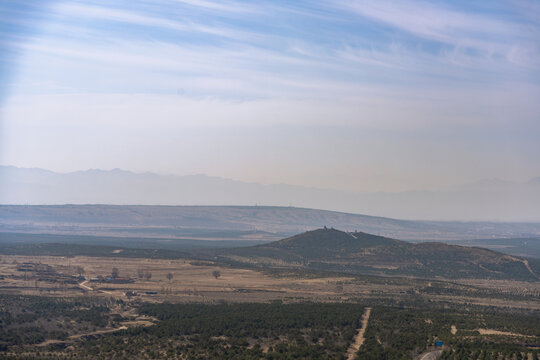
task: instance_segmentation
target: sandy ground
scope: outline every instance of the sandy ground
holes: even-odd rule
[[[480,334],[481,335],[499,335],[504,336],[523,337],[535,337],[533,336],[509,332],[495,330],[493,329],[484,329],[478,328],[480,329],[476,329]]]
[[[442,354],[442,350],[435,350],[437,351],[432,351],[421,356],[420,360],[434,360],[438,359],[441,355]]]

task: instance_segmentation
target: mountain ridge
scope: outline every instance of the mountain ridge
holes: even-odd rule
[[[204,175],[162,175],[151,173],[135,173],[121,169],[105,170],[94,169],[67,173],[57,173],[37,168],[27,169],[10,166],[0,166],[0,204],[114,204],[131,205],[135,204],[158,205],[239,205],[294,206],[304,208],[328,209],[341,212],[370,214],[378,216],[412,220],[489,221],[540,222],[540,182],[533,179],[524,183],[512,183],[499,180],[468,184],[452,190],[438,191],[373,192],[354,192],[342,190],[322,189],[283,184],[264,185]]]

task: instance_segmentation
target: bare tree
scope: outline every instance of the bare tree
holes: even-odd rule
[[[213,276],[217,279],[221,276],[221,272],[218,270],[214,270],[212,273]]]
[[[144,279],[145,272],[143,268],[138,268],[137,271],[138,278],[142,279],[143,277]]]
[[[119,277],[119,272],[118,268],[114,267],[112,269],[111,276],[112,274],[112,278],[116,278]]]
[[[152,278],[152,273],[148,271],[147,270],[144,274],[145,279],[148,281]]]
[[[170,272],[168,273],[167,273],[166,277],[169,281],[170,282],[172,280],[173,276],[174,275]]]

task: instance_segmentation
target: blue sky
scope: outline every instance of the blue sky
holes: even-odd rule
[[[264,183],[283,183],[371,191],[391,191],[446,187],[483,178],[498,177],[521,181],[540,175],[540,89],[540,4],[536,1],[261,1],[256,2],[196,0],[119,1],[4,1],[0,5],[0,163],[65,171],[92,168],[112,168],[180,174],[201,173]]]

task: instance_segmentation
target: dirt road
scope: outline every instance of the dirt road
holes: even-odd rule
[[[439,358],[442,352],[442,350],[436,350],[423,355],[420,359],[421,360],[435,360]]]
[[[368,323],[371,311],[371,308],[366,308],[362,318],[362,325],[357,334],[353,342],[350,346],[347,352],[347,360],[354,360],[356,354],[362,345],[365,340],[364,334],[367,328]]]
[[[93,291],[93,288],[90,287],[85,284],[89,281],[87,280],[84,281],[78,284],[78,286],[88,291]]]

